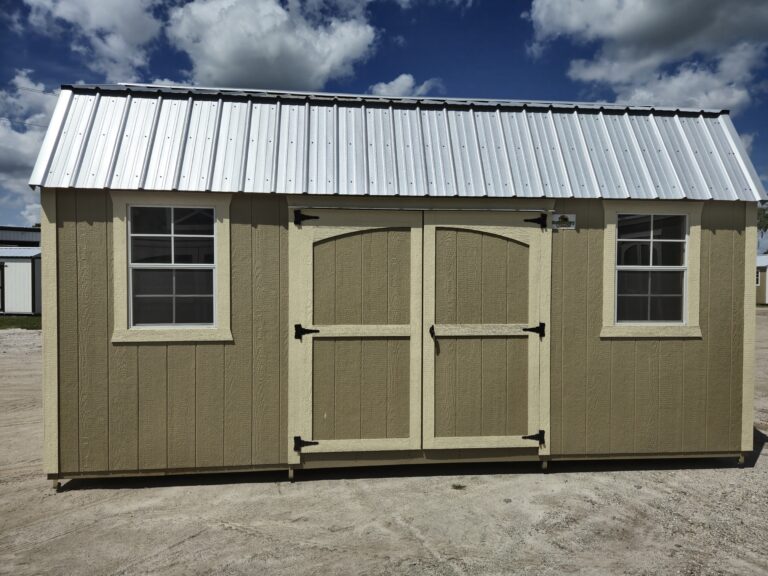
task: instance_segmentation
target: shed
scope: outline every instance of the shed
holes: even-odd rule
[[[0,246],[40,246],[40,236],[41,232],[39,226],[30,227],[12,226],[0,226]]]
[[[756,261],[756,303],[765,305],[768,304],[768,254],[764,254],[762,255],[758,255]]]
[[[41,188],[43,245],[45,470],[52,478],[305,468],[414,463],[645,458],[738,457],[752,450],[753,422],[756,206],[766,195],[727,111],[498,100],[402,98],[138,85],[64,85],[29,185]]]
[[[40,256],[41,252],[39,247],[16,247],[0,246],[0,315],[25,315],[40,314],[41,308],[41,293],[40,289],[41,265]]]

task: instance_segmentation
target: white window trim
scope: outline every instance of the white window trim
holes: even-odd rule
[[[600,337],[605,338],[702,338],[699,323],[700,266],[701,250],[701,214],[704,202],[646,201],[617,200],[603,202],[605,220],[603,282],[603,321]],[[683,215],[687,217],[686,260],[684,300],[684,322],[643,322],[633,323],[616,321],[616,289],[617,269],[616,262],[617,240],[617,222],[619,214]]]
[[[761,285],[761,271],[758,267],[756,270],[756,287],[762,286]]]
[[[139,192],[112,191],[113,215],[112,235],[113,277],[113,323],[112,342],[188,342],[232,341],[230,325],[230,273],[229,208],[232,194],[216,193]],[[215,212],[214,235],[215,241],[214,304],[214,325],[192,325],[130,326],[130,304],[128,252],[128,210],[131,206],[212,207]]]

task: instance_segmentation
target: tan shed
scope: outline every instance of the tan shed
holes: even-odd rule
[[[449,99],[416,99],[130,85],[64,86],[30,183],[42,191],[45,472],[52,478],[305,468],[407,463],[682,457],[737,457],[752,450],[756,205],[766,194],[726,112],[581,104]]]

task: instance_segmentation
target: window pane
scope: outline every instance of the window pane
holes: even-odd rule
[[[176,294],[183,295],[213,295],[213,270],[176,270]]]
[[[182,238],[174,238],[175,259],[175,263],[194,264],[214,264],[214,243],[213,238]]]
[[[172,297],[149,297],[133,296],[133,325],[170,324],[173,322],[173,301]]]
[[[683,300],[682,296],[663,296],[661,297],[651,297],[650,304],[650,319],[653,321],[682,321],[683,317]]]
[[[171,270],[148,270],[138,269],[133,271],[132,286],[133,294],[138,295],[172,295],[173,291],[173,279]]]
[[[619,241],[617,247],[617,265],[650,265],[650,242],[637,242]]]
[[[171,209],[160,207],[131,207],[130,212],[130,226],[132,234],[171,234]]]
[[[131,237],[131,261],[134,263],[171,263],[171,241],[170,237]]]
[[[680,240],[685,239],[685,217],[677,215],[655,215],[653,219],[653,235],[654,239],[676,239]]]
[[[684,265],[684,254],[685,242],[654,242],[653,247],[653,266],[680,266]]]
[[[683,295],[683,280],[684,272],[680,271],[666,271],[662,272],[651,272],[651,293],[655,295],[666,294],[679,295]]]
[[[650,239],[651,225],[651,215],[618,215],[618,239]]]
[[[213,209],[189,208],[174,208],[174,234],[179,235],[213,235],[214,231],[214,227]]]
[[[211,324],[213,321],[213,297],[176,297],[176,324]]]
[[[620,295],[627,295],[638,294],[647,295],[649,292],[649,272],[641,271],[618,271],[618,288],[617,293]]]
[[[648,321],[648,296],[619,296],[617,302],[617,321]]]

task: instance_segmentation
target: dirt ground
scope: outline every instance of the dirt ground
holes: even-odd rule
[[[768,448],[760,455],[768,430],[768,308],[758,313],[756,417],[756,451],[745,469],[711,462],[559,464],[546,476],[530,465],[399,468],[384,470],[303,473],[301,481],[289,485],[283,475],[252,474],[134,480],[72,481],[62,493],[54,494],[41,472],[40,334],[36,331],[9,330],[0,332],[0,574],[324,574],[552,574],[575,573],[622,574],[768,574]]]

